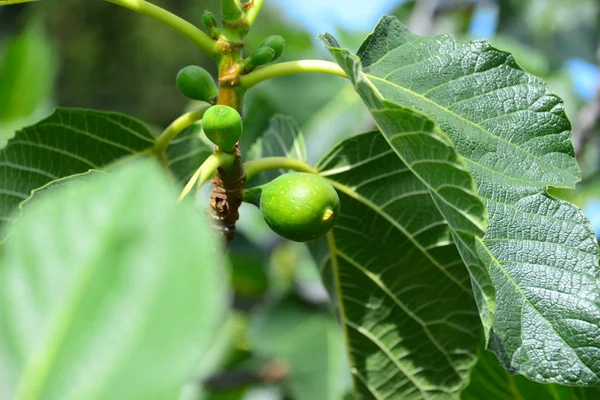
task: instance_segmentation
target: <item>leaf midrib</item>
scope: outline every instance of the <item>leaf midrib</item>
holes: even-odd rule
[[[514,148],[521,153],[536,160],[549,169],[556,172],[560,176],[563,178],[563,182],[574,182],[568,187],[572,188],[579,179],[579,177],[575,177],[570,174],[565,174],[564,171],[557,168],[538,156],[527,152],[520,147],[501,137],[493,134],[486,129],[475,123],[459,115],[424,96],[409,89],[392,82],[373,75],[369,75],[363,71],[361,73],[370,79],[376,80],[383,83],[394,87],[429,104],[450,115],[476,128],[482,132],[495,139],[501,141]],[[383,99],[383,97],[378,91],[378,95]],[[462,156],[469,160],[472,161],[469,157]],[[550,183],[544,183],[548,185]]]

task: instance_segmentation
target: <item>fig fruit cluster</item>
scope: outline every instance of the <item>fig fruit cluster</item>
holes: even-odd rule
[[[278,59],[282,55],[285,45],[285,39],[279,35],[272,35],[265,38],[259,45],[256,51],[244,61],[244,71],[247,72],[251,71],[257,67],[267,64]]]
[[[296,172],[284,174],[264,185],[249,189],[243,193],[244,200],[257,206],[260,210],[265,221],[274,232],[287,239],[299,242],[304,242],[320,238],[326,234],[335,224],[340,212],[340,204],[339,197],[334,187],[324,178],[316,174]]]

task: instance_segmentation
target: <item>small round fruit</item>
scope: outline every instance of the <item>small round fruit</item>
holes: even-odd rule
[[[332,185],[324,178],[315,174],[294,172],[285,174],[262,186],[260,198],[260,209],[265,220],[271,229],[281,236],[293,241],[304,242],[316,239],[326,234],[334,225],[339,215],[340,205],[338,194]]]
[[[176,78],[176,85],[181,94],[191,99],[203,101],[210,103],[214,101],[218,95],[218,88],[214,80],[208,71],[198,66],[191,65],[180,70]]]
[[[274,60],[275,56],[275,51],[268,47],[261,47],[256,50],[246,61],[246,65],[253,68],[259,66],[267,64]]]
[[[221,151],[230,152],[234,149],[236,144],[241,137],[243,130],[243,123],[240,115],[234,108],[224,105],[217,105],[209,108],[205,113],[202,120],[204,132],[209,139],[218,146]]]
[[[274,60],[278,59],[282,55],[285,45],[285,40],[282,36],[278,35],[272,35],[267,37],[260,43],[258,47],[261,48],[266,47],[270,48],[274,50]]]

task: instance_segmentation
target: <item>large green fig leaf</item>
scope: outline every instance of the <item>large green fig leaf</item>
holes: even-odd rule
[[[36,124],[19,131],[0,152],[0,224],[11,221],[18,215],[11,212],[22,202],[29,197],[32,191],[45,185],[51,181],[86,172],[91,169],[97,170],[105,168],[122,159],[155,154],[152,150],[155,143],[154,133],[143,122],[123,114],[79,109],[57,109],[52,115]],[[165,166],[169,168],[177,180],[183,182],[204,160],[210,153],[208,146],[201,142],[193,128],[189,128],[171,143],[164,155],[158,155]]]
[[[469,371],[475,362],[481,330],[476,305],[471,291],[469,274],[456,248],[448,222],[438,209],[436,202],[446,198],[451,181],[457,190],[447,207],[470,206],[480,218],[482,205],[473,195],[473,182],[462,168],[449,142],[430,120],[418,113],[397,107],[393,115],[402,121],[394,143],[412,147],[415,156],[406,164],[380,133],[372,132],[347,139],[331,151],[317,166],[319,173],[331,181],[340,195],[341,210],[338,222],[328,236],[328,254],[324,261],[333,272],[339,304],[341,321],[345,328],[357,398],[456,399],[468,381]],[[413,171],[432,164],[439,175],[435,186],[425,182]]]
[[[600,270],[598,266],[598,248],[594,235],[581,211],[572,204],[552,198],[546,191],[549,186],[572,188],[579,179],[579,169],[574,159],[570,136],[570,124],[566,117],[561,100],[550,92],[542,81],[520,69],[510,54],[497,50],[483,40],[460,45],[450,36],[424,38],[411,34],[396,18],[384,17],[375,30],[365,41],[356,56],[341,48],[331,36],[324,36],[323,40],[351,80],[386,136],[389,130],[378,116],[383,104],[396,103],[422,111],[435,121],[452,140],[474,178],[489,215],[489,226],[483,239],[474,237],[474,243],[459,243],[459,248],[473,278],[473,287],[490,344],[508,369],[538,381],[577,385],[600,385]]]
[[[72,185],[61,186],[32,203],[17,223],[0,256],[0,398],[22,399],[175,399],[186,381],[195,378],[193,374],[202,357],[209,351],[224,321],[228,304],[223,270],[209,223],[188,204],[177,204],[175,191],[157,166],[145,162],[120,167],[110,174],[100,174]]]

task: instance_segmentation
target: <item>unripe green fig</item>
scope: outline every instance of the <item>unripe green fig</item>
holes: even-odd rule
[[[324,178],[318,175],[309,173],[292,172],[284,174],[264,185],[249,189],[243,193],[244,201],[249,202],[258,206],[266,222],[274,232],[287,239],[299,242],[305,242],[322,237],[333,227],[340,213],[340,203],[338,195],[333,186]]]
[[[241,116],[234,108],[224,105],[216,105],[209,108],[205,113],[202,120],[204,132],[210,141],[219,146],[219,150],[227,152],[231,152],[241,137],[243,130],[243,124]]]
[[[210,103],[214,102],[218,95],[218,88],[214,80],[208,71],[198,66],[191,65],[180,70],[176,78],[176,85],[181,94],[191,99],[203,101]]]
[[[278,35],[272,35],[267,37],[260,43],[258,47],[262,48],[266,47],[274,50],[274,57],[272,61],[278,59],[282,55],[285,45],[285,40],[282,36]]]
[[[249,71],[254,69],[258,66],[264,65],[274,60],[275,56],[275,52],[272,48],[268,47],[261,47],[256,50],[250,57],[245,60],[244,70]]]

